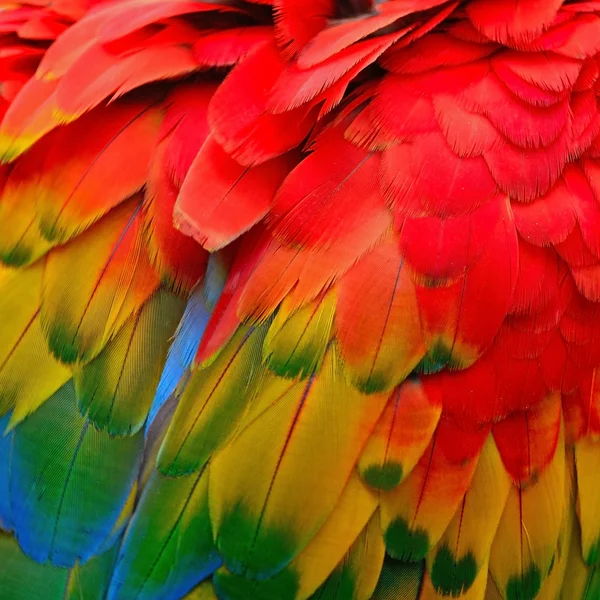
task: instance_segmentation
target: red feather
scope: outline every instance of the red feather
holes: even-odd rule
[[[177,227],[210,251],[214,251],[223,247],[238,237],[265,216],[273,204],[276,191],[287,174],[297,161],[296,154],[288,153],[254,167],[244,167],[235,161],[209,136],[191,166],[190,171],[183,185],[175,207],[174,217]]]
[[[551,461],[556,450],[562,423],[562,408],[559,393],[548,394],[546,399],[533,408],[526,412],[512,415],[495,425],[493,429],[494,438],[506,469],[515,482],[523,486],[533,482]]]
[[[311,117],[310,107],[302,107],[277,116],[266,112],[269,93],[286,65],[274,43],[270,42],[258,46],[242,61],[235,67],[216,92],[211,103],[209,111],[209,120],[213,134],[217,142],[236,160],[242,164],[248,166],[269,160],[296,147],[309,133],[314,121]]]
[[[391,206],[398,211],[406,211],[410,214],[429,214],[442,217],[463,214],[481,205],[493,197],[496,192],[496,184],[483,158],[461,158],[453,153],[440,132],[419,136],[412,144],[401,144],[383,151],[382,172],[382,185]]]
[[[200,66],[218,67],[235,65],[254,49],[257,45],[270,41],[272,36],[270,27],[253,26],[255,27],[242,27],[207,33],[194,43],[193,52],[196,61]]]
[[[502,0],[479,0],[469,3],[466,7],[467,15],[478,30],[490,39],[509,45],[533,40],[545,30],[554,20],[564,0],[513,0],[509,2]]]
[[[184,75],[198,68],[190,49],[178,45],[168,46],[152,46],[124,57],[108,53],[103,47],[98,45],[90,48],[78,59],[60,81],[56,93],[56,103],[61,114],[69,118],[73,118],[91,109],[107,98],[114,99],[139,86],[158,80]]]
[[[285,180],[278,193],[270,218],[274,226],[274,236],[286,244],[316,248],[331,248],[337,246],[349,254],[359,239],[375,239],[383,234],[389,224],[390,216],[379,193],[378,178],[380,159],[379,154],[360,149],[345,140],[339,128],[326,132],[317,143],[316,150],[297,166]]]
[[[273,0],[276,12],[276,35],[285,51],[294,54],[301,50],[308,42],[326,26],[328,18],[333,17],[335,6],[335,0],[311,0],[310,4],[304,0]]]

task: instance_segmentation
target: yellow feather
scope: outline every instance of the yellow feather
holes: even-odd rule
[[[293,377],[300,376],[305,377],[320,369],[331,334],[335,308],[335,293],[329,293],[324,297],[314,301],[295,311],[291,307],[289,299],[284,300],[279,309],[267,334],[264,345],[264,357],[270,368],[280,375]]]
[[[195,370],[181,397],[158,457],[159,469],[168,474],[188,473],[202,466],[214,450],[226,443],[228,437],[235,429],[237,421],[246,411],[252,400],[255,377],[260,374],[261,351],[267,324],[252,328],[245,326],[240,327],[230,342],[209,365]]]
[[[290,564],[288,568],[292,569],[301,574],[298,592],[298,600],[308,598],[326,578],[342,559],[345,553],[368,522],[371,523],[367,526],[371,531],[374,521],[381,539],[381,533],[378,521],[372,517],[377,505],[376,497],[360,480],[356,474],[352,474],[350,479],[338,503],[324,525],[306,547]],[[376,545],[378,540],[373,540]]]
[[[594,440],[589,437],[584,437],[575,444],[575,457],[577,472],[577,513],[582,530],[581,540],[584,560],[591,565],[598,562],[600,558],[600,478],[597,473],[600,465],[600,440]]]
[[[354,585],[352,600],[369,600],[372,596],[378,581],[385,555],[385,546],[382,534],[379,516],[376,512],[350,550],[344,566],[349,572],[349,576],[352,580]]]
[[[138,431],[145,422],[166,358],[171,338],[183,313],[185,301],[160,288],[136,315],[132,315],[117,334],[90,363],[83,365],[77,364],[74,369],[74,378],[80,410],[100,429],[106,430],[113,435],[129,435]]]
[[[511,486],[511,480],[504,467],[493,437],[489,436],[483,448],[468,491],[435,549],[428,556],[428,570],[435,585],[440,591],[456,593],[465,592],[480,579],[482,569],[486,571],[491,547]],[[482,574],[484,584],[488,577]]]
[[[574,522],[576,518],[574,499],[574,469],[572,452],[568,450],[566,455],[567,461],[567,469],[564,484],[565,507],[554,557],[550,571],[543,583],[538,596],[536,600],[556,600],[559,596],[563,584],[567,562],[569,557]],[[567,586],[570,586],[570,582],[566,581]]]
[[[38,175],[34,170],[35,166],[26,163],[32,162],[26,158],[18,164],[6,183],[0,197],[0,260],[8,264],[16,266],[24,266],[32,263],[45,254],[54,244],[44,239],[37,226],[35,196],[37,185]]]
[[[78,361],[87,362],[97,355],[107,341],[111,339],[133,313],[137,312],[159,283],[149,264],[149,260],[142,247],[139,216],[135,213],[137,205],[134,201],[128,201],[114,209],[93,227],[66,245],[56,248],[48,255],[43,281],[41,318],[51,350],[61,360],[68,363]]]
[[[460,600],[487,600],[486,592],[488,587],[488,568],[489,556],[485,556],[477,574],[471,586],[466,590],[460,593],[452,593],[451,595],[437,591],[432,581],[430,573],[426,572],[423,581],[423,585],[420,600],[445,600],[449,598],[454,598]]]
[[[589,595],[585,595],[589,592],[589,580],[593,570],[598,568],[597,566],[593,567],[589,567],[584,561],[581,550],[580,536],[581,530],[577,520],[573,515],[572,522],[572,531],[565,568],[563,580],[563,586],[558,600],[573,600],[574,598],[584,600],[597,600]]]
[[[536,481],[525,488],[512,487],[492,547],[490,561],[490,570],[497,585],[501,592],[511,598],[519,598],[523,595],[533,598],[539,591],[553,561],[561,528],[565,506],[564,488],[565,482],[564,426],[561,424],[560,436],[554,457]]]
[[[294,558],[287,566],[273,577],[260,581],[252,581],[233,575],[223,568],[217,576],[217,584],[236,585],[243,595],[257,599],[281,597],[305,600],[312,596],[344,558],[349,548],[361,538],[366,525],[374,534],[375,530],[370,528],[375,519],[380,541],[372,540],[372,550],[379,552],[379,546],[383,550],[378,520],[373,517],[377,504],[376,497],[360,480],[356,474],[352,474],[349,481],[333,511],[323,526],[299,555]],[[367,525],[371,518],[371,525]]]
[[[211,515],[219,546],[228,568],[233,571],[244,569],[249,573],[260,573],[266,576],[279,570],[278,566],[297,555],[315,535],[335,506],[355,464],[359,453],[385,404],[387,395],[364,395],[348,384],[342,365],[332,347],[326,355],[321,372],[307,381],[296,382],[271,376],[262,380],[260,395],[244,421],[246,427],[215,458],[211,472]]]
[[[55,360],[49,352],[41,329],[39,315],[42,269],[41,263],[20,271],[0,268],[0,314],[11,316],[0,321],[0,415],[13,409],[9,426],[10,429],[38,407],[68,380],[71,372]],[[31,376],[34,369],[36,376]]]

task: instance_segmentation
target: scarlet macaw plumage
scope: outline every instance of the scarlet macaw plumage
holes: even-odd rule
[[[442,600],[600,600],[600,78],[600,1],[557,0],[32,0],[4,6],[0,15],[0,429],[0,600]]]

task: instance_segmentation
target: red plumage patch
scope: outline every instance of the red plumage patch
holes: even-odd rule
[[[254,167],[244,167],[234,160],[209,136],[194,160],[184,184],[175,207],[174,217],[177,227],[210,251],[221,249],[249,229],[267,214],[274,201],[276,191],[289,171],[297,161],[296,154],[290,153],[280,156]]]
[[[270,42],[258,46],[241,62],[232,71],[214,95],[209,111],[209,121],[216,140],[233,158],[242,164],[248,166],[269,160],[294,148],[308,135],[313,125],[310,108],[304,106],[277,116],[266,111],[270,91],[286,66],[274,43]]]

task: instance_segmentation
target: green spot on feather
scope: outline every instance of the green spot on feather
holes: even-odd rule
[[[506,600],[534,600],[540,591],[542,580],[539,568],[535,565],[531,565],[528,570],[519,575],[514,576],[509,579],[506,589]]]
[[[239,504],[223,514],[217,536],[217,545],[228,570],[237,575],[243,575],[252,579],[265,579],[273,576],[286,566],[281,557],[290,557],[295,555],[296,538],[282,527],[268,529],[261,523],[258,515],[253,515],[241,504]],[[260,533],[256,532],[260,526]]]
[[[375,489],[386,491],[392,490],[401,482],[403,474],[403,468],[401,464],[394,462],[389,462],[382,465],[371,465],[364,470],[361,475],[366,484]]]
[[[412,562],[419,561],[425,558],[429,550],[430,546],[428,532],[421,528],[416,528],[413,530],[409,530],[407,521],[401,518],[398,518],[390,523],[385,533],[385,541],[387,552],[394,558],[399,560]]]
[[[465,592],[472,586],[477,574],[477,565],[475,557],[472,552],[469,552],[458,561],[448,546],[444,545],[439,550],[436,556],[431,572],[431,580],[437,592],[443,595],[459,596],[461,593]]]
[[[9,250],[0,252],[0,261],[7,266],[14,267],[21,267],[25,266],[31,262],[32,255],[32,251],[28,248],[21,246],[14,246]]]
[[[78,346],[77,342],[74,338],[73,334],[63,325],[55,323],[52,327],[48,334],[48,342],[49,348],[53,355],[60,361],[66,364],[72,364],[76,362],[79,357]]]

